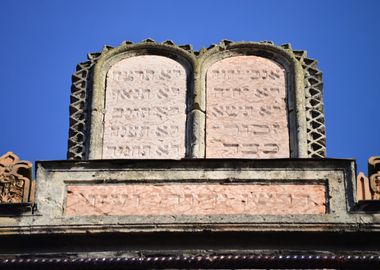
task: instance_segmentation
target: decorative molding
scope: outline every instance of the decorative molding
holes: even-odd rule
[[[32,195],[34,192],[34,183],[31,179],[32,171],[31,172],[32,164],[28,161],[20,160],[18,156],[11,152],[9,152],[4,155],[0,157],[0,204],[6,204],[25,203],[33,201]]]
[[[228,159],[134,160],[118,159],[120,160],[50,161],[37,163],[37,172],[39,184],[37,201],[38,213],[49,226],[64,224],[69,221],[72,231],[77,226],[92,226],[96,230],[98,219],[87,218],[94,215],[101,216],[102,224],[109,224],[111,230],[146,230],[165,231],[169,230],[184,231],[191,227],[195,230],[201,231],[206,227],[216,231],[225,230],[258,230],[262,228],[280,230],[291,230],[295,228],[309,230],[329,230],[331,223],[349,227],[358,220],[356,216],[352,216],[346,211],[356,205],[348,194],[352,194],[354,179],[354,160],[313,159],[262,159],[258,160],[242,159]],[[294,205],[287,213],[269,207],[281,203]],[[303,210],[295,210],[299,207],[318,209],[314,214],[308,214]],[[153,187],[155,196],[149,196],[152,192],[147,191]],[[271,210],[281,214],[268,214]],[[282,224],[279,228],[272,224]],[[74,209],[81,208],[80,213]],[[257,212],[255,207],[261,207]]]
[[[90,96],[92,92],[92,85],[91,83],[93,68],[97,61],[101,53],[91,53],[87,55],[88,61],[78,64],[75,72],[72,77],[72,81],[70,101],[70,116],[69,131],[68,148],[67,159],[78,159],[80,160],[85,159],[85,149],[86,139],[88,135],[87,131],[89,124],[89,119],[88,115],[89,109]]]
[[[13,258],[1,258],[0,263],[4,268],[9,269],[17,268],[18,269],[83,269],[260,269],[294,269],[326,269],[379,269],[380,265],[380,257],[376,251],[365,255],[354,253],[348,255],[332,254],[326,254],[326,252],[317,252],[301,253],[287,252],[279,254],[254,254],[234,253],[236,254],[191,255],[185,256],[181,254],[177,255],[143,256],[119,257],[90,257],[82,258],[66,256],[56,257],[38,256],[25,256]]]
[[[307,156],[313,158],[326,158],[326,138],[324,114],[323,89],[322,72],[318,69],[316,60],[308,58],[306,51],[302,51],[292,50],[292,52],[298,61],[301,63],[304,73],[305,101],[306,118],[307,128]],[[290,45],[286,44],[281,46],[287,48],[291,50]]]
[[[139,43],[134,43],[127,41],[123,42],[119,47],[104,46],[103,50],[99,53],[90,53],[87,61],[78,65],[76,71],[72,77],[71,97],[70,106],[70,121],[67,159],[88,159],[89,138],[90,138],[89,130],[91,125],[96,126],[100,123],[90,123],[92,110],[91,105],[94,84],[93,80],[95,67],[99,60],[118,53],[137,48],[145,50],[147,54],[154,54],[162,48],[166,48],[169,51],[183,51],[190,57],[196,59],[196,64],[193,72],[197,72],[199,68],[199,61],[209,50],[216,49],[225,50],[231,47],[247,44],[278,51],[282,51],[298,61],[298,65],[302,66],[302,78],[295,78],[295,80],[303,80],[304,96],[304,105],[299,105],[305,107],[306,127],[306,149],[304,157],[315,158],[326,158],[326,141],[323,106],[323,90],[322,73],[317,66],[317,61],[307,57],[306,51],[293,50],[289,44],[284,44],[278,47],[269,41],[257,42],[234,42],[226,40],[221,41],[218,45],[212,45],[206,49],[202,49],[199,51],[194,51],[190,45],[177,45],[170,41],[166,41],[162,43],[158,43],[150,39],[147,39]],[[199,111],[203,108],[197,108],[203,104],[199,99],[198,78],[195,78],[194,100],[190,101],[190,108]],[[192,148],[204,148],[201,144],[202,140],[198,138],[193,138],[203,134],[189,134],[188,138],[191,145],[195,143],[198,146]],[[188,157],[195,157],[190,153]],[[200,157],[198,153],[195,156]]]

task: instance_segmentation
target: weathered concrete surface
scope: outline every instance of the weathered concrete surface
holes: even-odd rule
[[[320,160],[310,159],[240,160],[208,159],[206,160],[106,160],[82,161],[55,161],[37,162],[37,178],[36,211],[19,216],[0,215],[0,234],[62,233],[129,232],[160,232],[211,231],[336,231],[379,230],[380,215],[371,213],[354,212],[355,201],[353,195],[356,191],[354,185],[355,165],[354,161],[328,159]],[[111,188],[116,185],[123,187],[138,185],[145,185],[159,187],[202,185],[216,186],[224,189],[232,195],[234,188],[244,185],[247,191],[254,186],[272,186],[297,185],[299,189],[322,185],[326,186],[326,214],[297,214],[275,215],[260,212],[254,213],[187,215],[182,214],[164,215],[143,215],[135,214],[76,216],[65,215],[69,186],[80,186],[85,189],[105,186]],[[113,193],[104,196],[112,199]],[[277,196],[274,200],[280,200]]]
[[[108,159],[126,158],[133,159],[151,159],[155,158],[172,159],[179,159],[185,156],[186,103],[186,86],[187,72],[184,67],[177,62],[169,58],[155,55],[144,55],[124,59],[114,64],[107,73],[104,132],[103,145],[103,158]]]
[[[322,184],[306,184],[302,185],[288,184],[274,184],[270,185],[260,184],[236,184],[232,185],[224,184],[190,184],[179,183],[175,184],[163,184],[155,185],[151,184],[107,185],[68,185],[67,190],[65,210],[66,216],[116,215],[196,215],[287,215],[326,214],[326,187]]]
[[[217,61],[208,69],[206,80],[207,102],[206,117],[206,158],[283,158],[290,157],[289,146],[289,136],[286,99],[287,93],[285,80],[286,76],[284,68],[277,63],[267,58],[256,56],[236,56]]]

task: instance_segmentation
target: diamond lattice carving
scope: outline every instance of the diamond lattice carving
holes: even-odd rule
[[[75,72],[72,77],[72,82],[70,102],[70,121],[68,147],[68,159],[84,159],[85,157],[86,131],[88,127],[88,118],[90,97],[92,90],[91,80],[92,76],[93,68],[101,53],[92,53],[88,55],[88,61],[78,64]]]
[[[323,90],[322,72],[317,67],[317,61],[307,57],[306,51],[293,51],[294,55],[301,64],[304,72],[305,96],[306,124],[307,122],[307,145],[308,157],[315,158],[326,158],[326,141],[324,117]]]

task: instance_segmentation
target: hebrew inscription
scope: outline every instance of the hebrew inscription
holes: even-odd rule
[[[186,91],[186,70],[181,64],[167,57],[152,55],[145,55],[126,58],[116,63],[108,70],[106,81],[105,121],[104,126],[103,158],[160,159],[179,159],[185,156]]]
[[[256,56],[237,56],[224,59],[215,63],[208,69],[206,77],[207,105],[206,138],[206,158],[286,158],[290,156],[289,145],[288,122],[287,118],[285,70],[272,60]]]
[[[221,185],[217,184],[162,184],[158,185],[146,184],[133,184],[129,185],[99,185],[95,186],[77,185],[67,185],[67,192],[66,205],[64,213],[68,216],[111,215],[220,215],[236,215],[240,214],[259,215],[283,215],[322,214],[326,214],[326,189],[324,184],[297,185],[293,184],[274,184],[270,185],[248,184]]]

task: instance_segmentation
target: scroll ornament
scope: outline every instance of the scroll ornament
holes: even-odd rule
[[[28,161],[20,160],[18,156],[11,152],[9,152],[4,155],[0,157],[0,203],[25,203],[30,202],[32,183],[31,177],[32,173],[31,172],[32,164]]]

